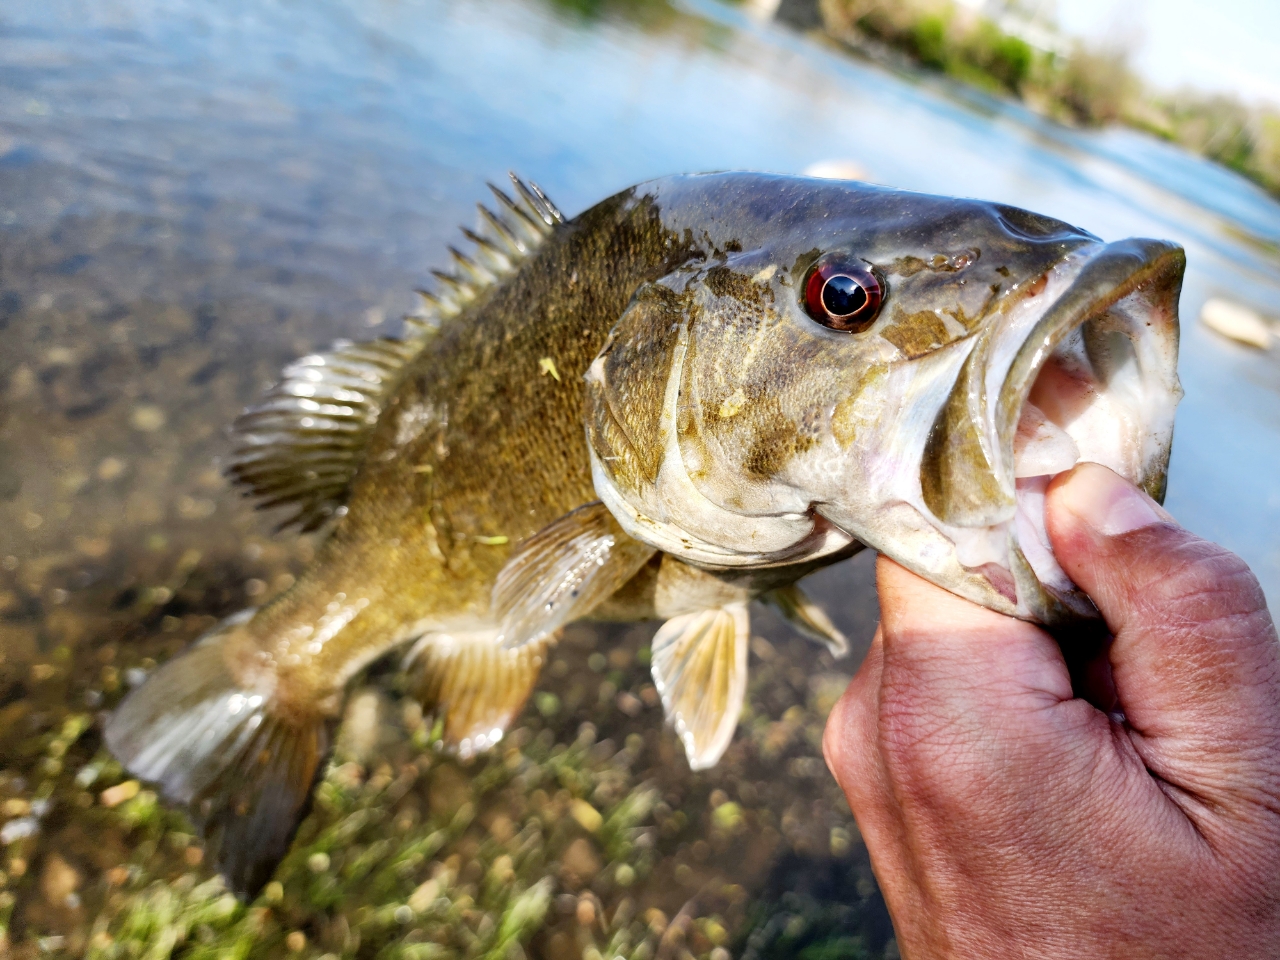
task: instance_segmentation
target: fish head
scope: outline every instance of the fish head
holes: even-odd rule
[[[1001,612],[1049,624],[1097,614],[1055,561],[1044,527],[1044,492],[1051,478],[1082,460],[1102,463],[1162,500],[1177,402],[1178,297],[1186,258],[1172,242],[1136,239],[1109,243],[1060,221],[1000,204],[932,197],[833,181],[724,175],[721,181],[655,189],[656,202],[675,236],[694,237],[693,254],[666,275],[640,286],[587,375],[587,421],[595,490],[629,534],[694,565],[725,570],[811,562],[863,542],[950,591]]]

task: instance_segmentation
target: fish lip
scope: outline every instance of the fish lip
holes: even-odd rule
[[[1182,394],[1176,371],[1178,340],[1177,306],[1185,264],[1184,248],[1169,241],[1133,238],[1102,245],[1082,264],[1063,292],[1045,309],[1015,354],[1001,382],[996,409],[995,435],[999,442],[1002,486],[1012,491],[1014,470],[1013,441],[1021,411],[1043,366],[1064,338],[1135,293],[1149,288],[1153,319],[1147,321],[1144,329],[1133,328],[1139,338],[1157,341],[1146,362],[1155,369],[1144,366],[1143,374],[1160,378],[1175,404]],[[1137,481],[1156,499],[1162,501],[1171,435],[1171,430],[1157,477],[1144,475]]]
[[[1059,349],[1069,366],[1074,357],[1087,365],[1092,382],[1107,384],[1109,403],[1075,429],[1080,459],[1102,462],[1138,483],[1159,501],[1163,492],[1177,401],[1182,395],[1176,372],[1178,341],[1177,304],[1186,257],[1179,246],[1164,241],[1132,239],[1108,244],[1101,241],[1072,249],[1044,273],[1027,278],[997,303],[976,335],[965,342],[967,352],[920,448],[917,508],[926,523],[953,547],[948,561],[937,555],[917,567],[957,593],[1004,613],[1050,624],[1097,616],[1092,604],[1057,565],[1043,527],[1043,500],[1032,509],[1029,487],[1016,480],[1014,441],[1020,416],[1049,360]],[[1062,426],[1070,434],[1082,413],[1063,408]],[[1113,340],[1117,332],[1129,340],[1127,348]],[[1097,429],[1113,423],[1115,431]]]
[[[1177,309],[1186,257],[1182,247],[1164,240],[1131,239],[1101,246],[1080,267],[1065,289],[1045,310],[1019,348],[1003,377],[996,408],[995,430],[1000,449],[1001,487],[1013,492],[1015,515],[1019,510],[1015,469],[1014,436],[1024,406],[1028,401],[1040,373],[1063,340],[1093,320],[1104,320],[1103,335],[1109,328],[1128,337],[1142,388],[1136,437],[1137,458],[1126,471],[1119,462],[1107,464],[1162,503],[1172,442],[1174,412],[1182,393],[1177,374],[1179,328]],[[1021,521],[1008,521],[1009,568],[1016,594],[1016,615],[1063,627],[1100,616],[1090,598],[1071,582],[1052,559],[1031,563],[1023,548]],[[1035,535],[1051,551],[1039,516],[1041,532]],[[1082,451],[1081,460],[1093,459]]]

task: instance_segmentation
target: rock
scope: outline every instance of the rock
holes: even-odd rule
[[[374,688],[368,687],[356,692],[349,700],[341,727],[335,752],[339,756],[367,765],[377,756],[379,748],[386,739],[384,728],[389,720],[390,706],[381,692]]]
[[[441,883],[436,879],[429,879],[421,884],[410,894],[407,903],[415,912],[422,913],[429,909],[434,902],[441,894]]]
[[[592,833],[598,832],[603,823],[603,817],[591,804],[583,800],[575,798],[570,805],[570,814],[583,828]]]
[[[112,456],[108,456],[99,463],[96,471],[99,479],[105,482],[110,482],[116,480],[125,473],[127,466],[122,459]]]
[[[1226,337],[1253,347],[1265,350],[1270,348],[1273,338],[1272,332],[1266,321],[1255,311],[1247,306],[1220,298],[1211,298],[1201,307],[1200,320],[1205,326]]]
[[[139,405],[132,411],[130,419],[131,426],[136,430],[143,432],[153,432],[162,428],[166,422],[166,417],[164,411],[155,405]]]

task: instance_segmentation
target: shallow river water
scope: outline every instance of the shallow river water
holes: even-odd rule
[[[388,671],[376,670],[354,701],[335,760],[277,882],[249,907],[222,894],[182,816],[166,811],[103,754],[96,722],[130,685],[221,617],[285,589],[315,549],[313,537],[272,536],[273,518],[251,510],[219,475],[226,425],[290,359],[334,340],[393,333],[492,181],[513,169],[535,180],[570,215],[630,183],[670,172],[734,168],[797,172],[818,161],[848,160],[880,184],[1008,202],[1071,221],[1109,240],[1134,235],[1172,238],[1188,248],[1179,416],[1167,505],[1185,524],[1244,555],[1276,604],[1280,593],[1280,358],[1219,340],[1193,321],[1205,299],[1217,293],[1280,315],[1280,206],[1235,176],[1129,132],[1075,133],[934,79],[893,75],[710,0],[682,6],[486,0],[223,0],[53,0],[0,6],[0,923],[17,955],[189,955],[594,957],[895,956],[897,949],[855,828],[819,757],[822,720],[868,644],[877,616],[866,555],[819,574],[813,589],[854,641],[855,655],[838,663],[758,610],[749,704],[733,748],[715,771],[690,774],[656,703],[645,665],[651,628],[572,628],[543,684],[500,754],[465,765],[423,750],[429,732]]]

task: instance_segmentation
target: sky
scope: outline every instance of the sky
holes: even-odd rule
[[[1056,0],[1057,20],[1065,32],[1097,42],[1117,40],[1132,50],[1132,67],[1155,87],[1169,89],[1189,86],[1206,91],[1232,92],[1248,102],[1266,101],[1280,106],[1280,0]]]

